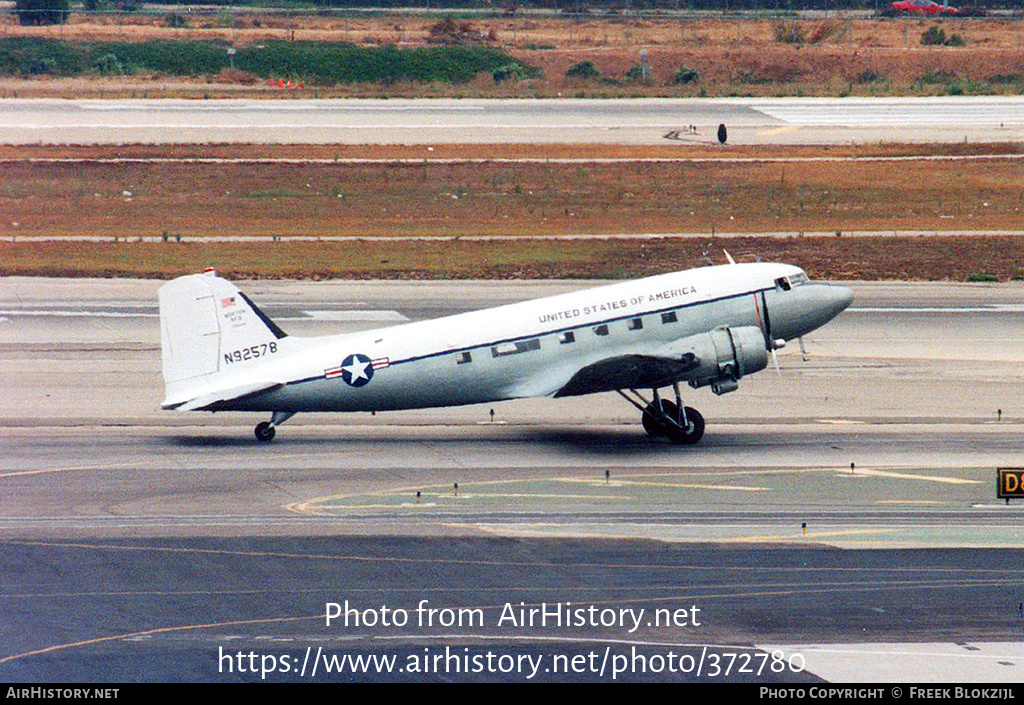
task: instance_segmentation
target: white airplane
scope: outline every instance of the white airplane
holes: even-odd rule
[[[640,410],[646,433],[678,443],[697,443],[705,433],[703,416],[681,402],[680,381],[721,394],[737,390],[740,378],[766,368],[769,353],[825,324],[851,304],[853,293],[849,288],[811,281],[800,268],[786,264],[732,263],[661,275],[489,309],[355,333],[306,338],[288,336],[231,283],[211,273],[182,276],[162,286],[159,295],[166,410],[271,411],[272,417],[254,427],[258,441],[271,441],[277,427],[298,412],[376,411],[453,406],[529,397],[561,397],[616,391]],[[674,400],[660,398],[658,389],[673,388]],[[650,401],[635,390],[651,389]]]

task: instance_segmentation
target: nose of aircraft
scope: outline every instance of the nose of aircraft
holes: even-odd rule
[[[853,291],[847,287],[820,283],[809,283],[795,288],[791,291],[783,292],[773,299],[770,306],[773,335],[788,340],[804,335],[824,325],[848,307],[853,299]]]
[[[853,299],[853,291],[847,287],[829,284],[812,284],[808,292],[809,296],[802,316],[801,327],[806,329],[800,334],[808,333],[824,325],[848,307]]]
[[[829,319],[833,318],[848,307],[852,303],[854,296],[852,289],[842,286],[834,285],[830,285],[831,292],[830,296],[832,309]]]

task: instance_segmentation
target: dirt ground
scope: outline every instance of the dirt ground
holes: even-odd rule
[[[644,233],[957,230],[1020,230],[1024,211],[1024,169],[1018,158],[953,161],[724,162],[646,161],[599,163],[427,161],[365,163],[203,162],[38,162],[19,159],[3,163],[4,180],[0,184],[0,237],[33,238],[72,233],[114,238],[167,233],[196,237],[258,234],[270,236],[480,236]],[[224,147],[220,155],[289,154],[289,148]],[[186,148],[138,147],[150,156],[196,153]],[[96,155],[101,148],[77,148],[67,151]],[[299,154],[322,153],[329,148],[305,148]],[[437,148],[438,155],[470,147]],[[29,148],[4,148],[14,154],[26,154]],[[119,147],[109,147],[108,156],[125,154]]]
[[[500,17],[467,20],[469,30],[458,40],[503,47],[516,57],[542,69],[545,78],[497,84],[487,75],[461,86],[429,84],[359,85],[307,88],[300,95],[370,96],[745,95],[872,95],[939,94],[952,90],[944,77],[964,81],[955,88],[967,92],[1018,92],[1024,70],[1024,19],[847,19],[841,16],[798,23],[809,40],[802,44],[783,44],[774,38],[773,19],[602,19]],[[4,15],[0,36],[42,36],[76,40],[221,39],[239,46],[274,39],[345,41],[360,44],[424,45],[431,41],[430,28],[438,18],[396,14],[371,17],[325,17],[314,15],[219,14],[187,17],[189,28],[171,28],[163,15],[95,18],[73,13],[69,24],[61,27],[20,27]],[[138,76],[54,80],[47,77],[0,79],[0,96],[95,96],[281,97],[282,91],[241,73],[229,71],[217,76],[187,77]],[[920,33],[934,25],[965,38],[966,47],[925,47],[920,44]],[[607,80],[566,78],[566,69],[583,60],[590,60]],[[640,50],[646,50],[651,79],[647,82],[626,79],[626,71],[640,63]],[[681,66],[698,71],[699,81],[675,86],[671,79]],[[923,76],[939,76],[939,80],[918,80]]]
[[[1024,273],[1024,237],[849,237],[851,231],[932,230],[954,232],[1020,230],[1024,208],[1024,170],[1019,159],[804,162],[646,162],[637,158],[667,155],[666,148],[618,148],[619,163],[518,163],[458,161],[481,156],[610,156],[604,146],[439,145],[433,155],[454,162],[424,162],[414,147],[218,146],[51,147],[2,147],[0,161],[0,273],[93,276],[172,276],[211,264],[235,276],[344,277],[623,277],[700,264],[703,253],[726,247],[737,257],[783,259],[804,265],[815,276],[837,278],[962,279],[987,272],[1006,280]],[[923,148],[909,144],[826,148],[776,148],[774,156],[834,156],[905,155]],[[535,240],[506,237],[703,232],[687,239]],[[923,149],[938,153],[994,154],[1005,145],[943,145]],[[188,159],[196,156],[240,159],[244,162],[99,161],[104,158]],[[280,242],[244,243],[203,242],[204,237],[275,236]],[[764,238],[759,232],[835,232],[829,237]],[[342,242],[298,242],[295,237],[385,238]],[[343,158],[417,159],[413,162],[345,163]],[[53,242],[46,239],[63,235],[92,236],[99,242]],[[753,156],[754,148],[727,148],[716,155]],[[716,239],[712,233],[752,233],[752,237]],[[284,163],[273,159],[329,159],[318,163]],[[469,235],[497,238],[486,242],[459,240]],[[142,235],[167,242],[137,242]]]
[[[834,280],[923,280],[968,281],[984,275],[1001,280],[1024,281],[1024,237],[865,237],[831,236],[775,238],[753,237],[680,239],[487,242],[456,241],[314,242],[227,243],[179,242],[0,242],[0,275],[171,278],[212,266],[228,278],[363,279],[544,279],[631,278],[706,265],[705,252],[715,264],[725,263],[725,249],[738,261],[779,261],[802,266],[812,278]]]

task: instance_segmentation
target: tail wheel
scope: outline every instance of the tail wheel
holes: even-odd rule
[[[256,426],[254,431],[256,439],[261,442],[268,442],[272,440],[276,434],[276,431],[273,425],[269,422],[261,422]]]

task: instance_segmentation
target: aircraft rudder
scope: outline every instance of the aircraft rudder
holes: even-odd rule
[[[231,282],[211,274],[194,274],[180,277],[162,286],[159,292],[163,373],[169,403],[196,396],[216,385],[220,378],[267,361],[280,351],[279,342],[287,335]]]

